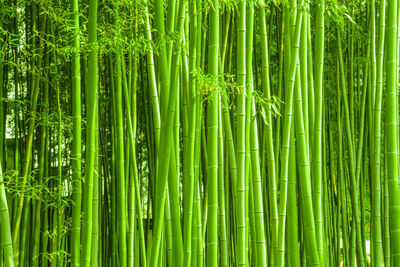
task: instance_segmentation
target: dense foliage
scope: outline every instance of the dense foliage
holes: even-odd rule
[[[400,65],[400,6],[397,0],[288,0],[284,1],[244,0],[67,0],[0,0],[0,266],[150,266],[341,266],[400,266],[400,204],[399,179],[400,163],[398,85]]]

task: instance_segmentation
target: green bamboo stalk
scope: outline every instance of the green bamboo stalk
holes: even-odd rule
[[[245,128],[246,112],[246,34],[246,1],[240,1],[238,6],[237,31],[237,78],[240,89],[239,95],[237,99],[237,157],[237,189],[236,187],[237,195],[237,202],[236,206],[237,222],[236,228],[237,234],[236,244],[237,248],[236,257],[236,264],[239,266],[246,266],[246,219],[246,196],[245,198],[246,172],[245,164],[246,144],[245,140],[246,134]]]
[[[80,266],[80,236],[81,222],[80,218],[81,214],[81,157],[81,112],[81,88],[80,84],[81,80],[80,73],[80,42],[79,19],[79,15],[78,10],[79,0],[71,0],[71,10],[73,22],[73,29],[74,33],[73,46],[74,48],[72,58],[72,101],[73,131],[72,160],[72,171],[74,176],[72,199],[73,203],[72,208],[71,245],[71,266]]]
[[[268,186],[270,190],[269,199],[270,210],[272,213],[272,234],[274,240],[277,233],[278,224],[277,195],[277,183],[275,163],[275,156],[273,146],[273,129],[272,118],[271,113],[267,111],[267,124],[263,128],[263,134],[266,138],[265,144],[266,148],[268,175]],[[271,99],[271,92],[269,75],[269,56],[268,49],[267,30],[265,16],[265,8],[262,4],[259,9],[259,20],[261,24],[261,47],[262,51],[261,55],[262,63],[262,84],[264,88],[263,92],[266,98]],[[262,237],[257,234],[258,238],[264,238]],[[274,258],[272,254],[272,259]]]
[[[258,128],[256,114],[256,106],[254,96],[254,90],[253,71],[252,67],[253,61],[253,39],[254,17],[254,3],[248,3],[247,21],[248,33],[246,48],[246,70],[247,88],[249,91],[250,105],[250,149],[251,175],[252,181],[251,181],[254,211],[254,220],[255,228],[251,229],[252,239],[256,244],[256,250],[253,252],[258,256],[254,259],[258,266],[267,266],[266,251],[265,230],[265,226],[263,204],[263,193],[261,175],[261,168],[259,152],[259,145]],[[271,147],[273,150],[273,144],[271,138]],[[272,124],[272,120],[270,120],[269,124]],[[270,165],[274,167],[273,163]],[[272,126],[271,128],[271,134],[272,132]]]
[[[400,232],[399,207],[400,203],[398,169],[398,162],[397,158],[398,150],[398,133],[396,125],[398,125],[398,118],[397,114],[398,110],[397,95],[396,96],[397,86],[397,72],[396,65],[398,58],[396,46],[397,36],[397,11],[398,5],[397,1],[388,0],[387,25],[386,31],[387,41],[386,45],[387,49],[386,64],[387,79],[386,104],[386,124],[387,146],[387,161],[389,196],[389,213],[391,240],[391,250],[393,266],[398,266],[400,263],[400,243],[399,238]]]
[[[97,53],[98,49],[97,34],[97,10],[98,4],[97,0],[89,0],[89,9],[88,24],[90,50],[88,60],[87,93],[86,99],[87,119],[87,128],[86,151],[86,161],[84,197],[83,212],[84,210],[81,260],[85,267],[90,266],[91,260],[90,256],[91,256],[93,220],[93,208],[92,204],[93,192],[93,184],[95,164],[96,129],[97,111],[98,71],[97,67],[98,58]]]
[[[294,131],[291,131],[290,135],[289,162],[288,194],[287,207],[287,229],[286,233],[287,247],[288,258],[287,265],[290,266],[300,266],[299,236],[298,235],[298,207],[297,192],[297,188],[296,161],[296,151],[295,142]],[[291,124],[294,124],[293,119]]]
[[[207,106],[207,140],[208,162],[207,161],[208,196],[207,211],[208,209],[207,228],[207,241],[206,245],[207,257],[207,266],[218,266],[218,205],[218,118],[219,96],[218,88],[210,90],[209,95],[210,99]],[[219,5],[217,4],[210,8],[209,22],[210,28],[209,51],[209,72],[215,81],[217,81],[218,70],[219,36]]]
[[[222,121],[222,114],[221,101],[219,101],[218,105],[218,204],[219,234],[220,258],[220,266],[229,266],[227,231],[226,214],[226,207],[225,196],[226,194],[225,189],[225,185],[224,154],[224,143]]]
[[[196,179],[195,172],[195,130],[197,121],[200,120],[200,114],[197,113],[198,109],[197,108],[198,89],[195,75],[197,68],[196,60],[199,52],[199,46],[197,40],[197,32],[200,30],[196,19],[190,22],[189,45],[190,55],[189,62],[190,76],[189,74],[188,103],[189,106],[188,111],[189,123],[187,136],[188,140],[184,143],[184,165],[185,161],[187,166],[184,166],[184,173],[186,169],[186,174],[187,180],[184,181],[184,204],[184,217],[184,266],[188,267],[191,263],[192,255],[191,246],[192,248],[192,237],[196,235],[192,232],[193,218],[192,214],[194,209],[193,205],[194,199],[194,179]],[[189,2],[189,11],[194,18],[197,15],[198,9],[196,2]]]
[[[322,0],[317,4],[316,33],[316,54],[315,52],[316,70],[315,103],[314,140],[313,161],[312,167],[313,175],[315,180],[314,189],[315,189],[314,200],[315,206],[314,211],[316,215],[316,224],[317,242],[321,266],[325,265],[323,254],[324,256],[324,236],[323,231],[324,223],[323,219],[322,198],[323,193],[327,194],[322,189],[322,158],[321,160],[322,152],[322,116],[323,94],[324,86],[323,88],[324,49],[324,31],[325,33],[324,24],[325,2],[326,1]]]
[[[377,54],[376,75],[375,96],[373,104],[373,131],[372,158],[373,156],[372,165],[372,196],[371,201],[373,237],[374,235],[373,250],[374,256],[373,261],[376,266],[382,266],[382,247],[381,212],[381,165],[380,161],[381,155],[381,111],[383,88],[382,84],[383,82],[383,51],[385,22],[384,18],[385,14],[385,1],[381,1],[380,16],[384,15],[379,22],[379,31],[378,46],[376,54]]]
[[[343,144],[342,131],[343,119],[341,101],[340,80],[339,75],[340,77],[339,64],[337,64],[337,78],[336,76],[337,83],[337,87],[338,115],[337,123],[338,125],[338,165],[339,179],[338,185],[339,189],[338,196],[338,208],[341,208],[342,212],[341,216],[342,222],[341,220],[342,226],[342,236],[341,236],[343,244],[343,261],[346,266],[350,264],[349,260],[348,247],[348,233],[347,212],[347,197],[345,193],[345,180],[344,176],[343,155]]]

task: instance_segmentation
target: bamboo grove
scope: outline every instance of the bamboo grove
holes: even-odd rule
[[[400,137],[399,132],[400,6],[397,0],[135,0],[24,0],[0,0],[0,267],[125,266],[171,266],[175,267],[228,266],[400,266]]]

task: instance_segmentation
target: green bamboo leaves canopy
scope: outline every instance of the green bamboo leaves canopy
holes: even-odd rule
[[[2,0],[0,7],[0,257],[0,266],[61,266],[149,266],[279,266],[400,266],[400,195],[399,188],[400,152],[399,135],[400,6],[396,0],[314,0],[261,1],[257,0],[97,0],[81,1],[29,0]]]

